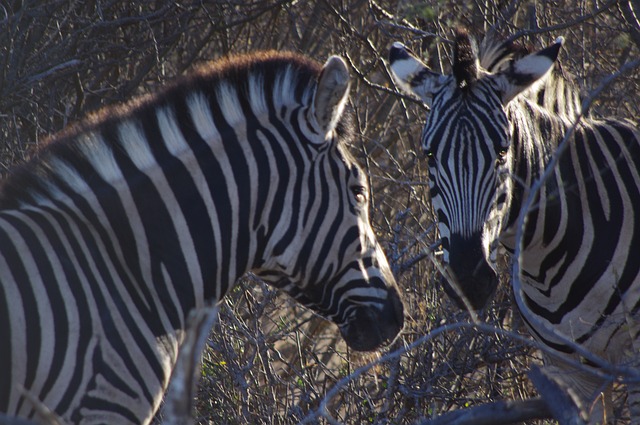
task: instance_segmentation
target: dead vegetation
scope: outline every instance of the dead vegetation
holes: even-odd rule
[[[306,423],[385,424],[486,423],[464,422],[458,417],[429,422],[446,413],[505,400],[527,400],[538,395],[526,373],[540,357],[512,308],[507,276],[495,300],[480,319],[481,325],[473,325],[466,313],[457,311],[437,286],[437,273],[430,259],[433,231],[426,181],[427,174],[418,139],[426,111],[420,103],[396,92],[384,63],[391,41],[400,40],[427,59],[432,67],[446,71],[450,56],[448,40],[455,25],[465,25],[480,36],[491,26],[538,49],[562,34],[567,41],[559,58],[564,70],[571,73],[587,94],[627,63],[640,57],[639,1],[495,0],[486,2],[455,0],[422,1],[252,0],[187,0],[182,2],[93,0],[5,1],[0,2],[0,173],[28,157],[29,151],[47,136],[94,109],[149,91],[200,62],[230,54],[261,49],[294,50],[323,61],[333,52],[346,58],[353,71],[351,103],[361,136],[351,148],[369,174],[373,191],[372,220],[404,293],[408,322],[398,341],[384,353],[361,354],[348,351],[335,328],[250,276],[240,282],[220,306],[219,316],[203,356],[194,414],[197,423],[234,424],[283,424]],[[597,98],[591,107],[593,114],[613,114],[637,121],[640,114],[640,72],[620,74]],[[534,401],[533,424],[550,415]]]

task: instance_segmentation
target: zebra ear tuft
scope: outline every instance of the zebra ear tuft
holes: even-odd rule
[[[560,36],[553,45],[514,61],[508,69],[498,74],[494,78],[498,78],[498,83],[502,92],[502,102],[505,105],[515,97],[534,83],[544,77],[552,68],[557,58],[564,39]]]
[[[431,71],[428,67],[421,61],[405,46],[399,42],[394,42],[391,47],[389,55],[389,59],[390,69],[395,80],[400,88],[406,92],[414,94],[421,98],[428,105],[431,101],[434,93],[444,82],[446,77]]]
[[[325,135],[334,129],[342,113],[347,100],[350,83],[350,78],[348,69],[346,64],[342,58],[338,56],[331,56],[325,64],[320,75],[313,101],[314,114],[317,122]]]

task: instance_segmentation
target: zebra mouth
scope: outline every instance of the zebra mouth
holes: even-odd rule
[[[403,305],[397,292],[392,290],[389,297],[380,309],[370,306],[359,306],[349,321],[339,328],[345,341],[350,348],[357,351],[372,351],[390,345],[396,338],[404,325],[404,312]]]

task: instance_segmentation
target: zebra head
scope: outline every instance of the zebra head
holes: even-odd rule
[[[547,74],[556,60],[562,40],[538,52],[484,68],[485,60],[480,61],[474,43],[466,32],[459,30],[456,35],[452,75],[441,75],[432,71],[400,43],[394,43],[390,52],[390,67],[400,87],[420,97],[431,109],[422,132],[421,143],[428,160],[430,195],[437,218],[444,265],[443,287],[460,308],[479,309],[484,307],[495,291],[498,281],[495,269],[496,252],[499,236],[506,222],[511,199],[512,178],[517,160],[512,144],[514,128],[507,119],[507,105],[520,93]]]
[[[282,289],[299,302],[336,323],[348,345],[355,350],[368,351],[390,343],[402,329],[404,319],[403,306],[396,283],[386,258],[376,239],[369,220],[369,188],[365,175],[349,154],[345,145],[352,136],[350,115],[343,110],[348,98],[349,76],[347,66],[341,58],[334,56],[327,61],[300,111],[298,122],[300,130],[296,131],[299,163],[290,179],[298,179],[293,186],[302,193],[298,196],[289,192],[282,195],[292,202],[285,206],[273,233],[266,261],[255,273],[267,281]]]

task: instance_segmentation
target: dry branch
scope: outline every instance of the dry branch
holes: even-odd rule
[[[551,412],[552,417],[558,421],[559,425],[587,425],[583,419],[587,416],[575,400],[569,394],[566,389],[561,387],[558,383],[546,374],[544,370],[534,365],[528,374],[529,377],[537,389],[547,407],[547,411]]]
[[[551,414],[547,407],[546,402],[540,398],[521,401],[500,401],[492,403],[483,404],[479,406],[465,409],[458,410],[442,415],[437,418],[416,423],[416,425],[502,425],[513,424],[528,420],[541,419],[548,419],[552,418]]]
[[[536,419],[556,419],[560,425],[585,425],[586,423],[582,418],[586,416],[562,387],[545,374],[543,370],[534,365],[529,372],[529,376],[542,397],[520,401],[501,401],[484,404],[470,408],[462,409],[447,413],[435,418],[416,423],[416,425],[500,425],[513,424]]]
[[[46,406],[33,394],[21,387],[18,391],[23,394],[25,398],[33,407],[36,413],[37,420],[33,420],[15,417],[9,417],[0,412],[0,425],[66,425],[67,423]]]
[[[169,387],[165,396],[163,412],[163,425],[186,425],[195,423],[191,415],[196,387],[200,371],[200,364],[203,350],[210,332],[218,317],[219,307],[216,305],[190,311],[184,340],[180,347],[177,362],[171,378]]]

